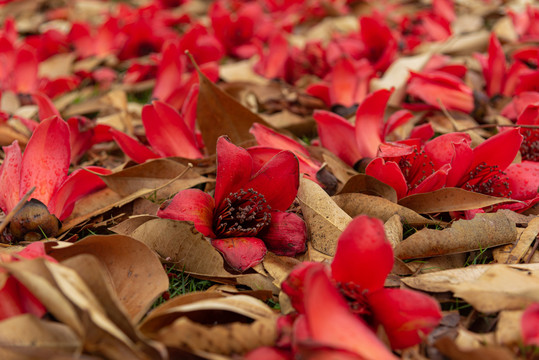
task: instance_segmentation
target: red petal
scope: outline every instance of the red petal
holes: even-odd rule
[[[79,116],[75,117],[72,117],[67,120],[70,132],[71,161],[71,163],[76,163],[93,144],[92,142],[93,136],[93,129],[87,125],[91,122],[89,119]]]
[[[213,214],[215,206],[213,198],[203,191],[196,189],[188,189],[179,192],[170,200],[162,204],[156,215],[162,218],[184,221],[192,221],[196,229],[205,236],[211,237],[215,237],[212,230]]]
[[[522,338],[525,345],[539,346],[539,303],[533,303],[527,307],[522,316],[521,325]]]
[[[274,148],[262,147],[257,146],[255,147],[251,147],[247,149],[253,160],[253,172],[257,172],[269,161],[276,155],[282,151]],[[300,154],[294,153],[297,157],[299,164],[299,169],[300,173],[309,175],[311,180],[316,181],[316,174],[320,169],[320,165],[316,162]]]
[[[351,313],[345,300],[338,292],[323,269],[315,269],[307,275],[304,292],[305,316],[307,320],[312,339],[321,344],[335,348],[346,350],[359,355],[363,359],[381,360],[386,359],[396,359],[361,319]]]
[[[160,101],[155,101],[150,105],[144,105],[142,112],[142,120],[148,140],[152,147],[160,156],[165,157],[176,156],[188,158],[201,158],[202,156],[196,145],[194,132],[190,131],[182,116],[173,108],[169,105]]]
[[[61,119],[61,115],[52,102],[49,97],[42,93],[34,93],[32,96],[34,100],[38,106],[39,110],[38,112],[39,120],[42,121],[48,118],[53,116],[57,116]]]
[[[357,145],[355,134],[354,126],[345,119],[333,113],[327,111],[319,110],[314,112],[313,117],[317,124],[319,137],[322,145],[340,158],[349,165],[352,166],[363,157]]]
[[[373,312],[375,319],[383,325],[393,349],[403,349],[417,344],[421,342],[421,337],[427,335],[439,322],[441,318],[440,307],[437,301],[426,295],[413,290],[401,289],[381,289],[367,295],[369,304]]]
[[[217,208],[222,200],[231,193],[243,187],[244,184],[248,182],[251,177],[253,162],[251,157],[246,150],[231,143],[227,137],[220,136],[218,140],[216,148],[217,158],[217,170],[216,174],[215,201]]]
[[[20,174],[22,159],[21,151],[17,141],[15,140],[12,145],[3,147],[4,152],[5,154],[3,163],[0,166],[0,187],[3,191],[0,191],[0,207],[4,212],[6,214],[10,212],[20,200],[20,196],[19,192],[20,186]]]
[[[125,154],[134,161],[138,163],[143,163],[147,160],[161,157],[156,154],[148,148],[136,140],[120,131],[111,128],[110,131],[112,135],[114,140],[120,147]]]
[[[169,42],[163,45],[161,64],[159,64],[158,73],[156,77],[156,83],[151,97],[165,101],[172,95],[175,90],[182,82],[182,74],[185,68],[185,58],[182,57],[177,45],[171,42]]]
[[[327,267],[323,264],[314,262],[303,262],[294,267],[294,268],[289,274],[286,279],[282,282],[281,287],[282,291],[289,297],[292,305],[297,312],[301,314],[305,313],[304,304],[304,287],[306,276],[309,272],[311,268],[318,267],[327,271]]]
[[[0,292],[0,302],[2,305],[0,308],[0,320],[2,320],[15,316],[27,313],[31,313],[39,317],[43,316],[46,312],[44,306],[17,280],[14,277],[7,275],[8,276]]]
[[[240,237],[236,238],[212,239],[211,243],[221,253],[228,264],[235,270],[239,272],[243,272],[248,269],[262,262],[263,259],[267,251],[263,241],[254,237]]]
[[[396,128],[405,124],[414,116],[407,110],[398,110],[390,116],[384,126],[384,129],[381,134],[381,139],[384,140],[386,136],[396,129]],[[429,123],[424,124],[430,126],[430,123]],[[414,136],[410,135],[410,137],[418,137]]]
[[[498,133],[485,141],[473,149],[474,157],[471,167],[471,169],[475,169],[479,164],[484,163],[488,166],[497,166],[499,170],[505,170],[512,162],[515,158],[520,148],[522,137],[518,128],[514,128],[509,130]]]
[[[278,255],[287,256],[294,256],[305,251],[307,235],[305,222],[296,214],[283,212],[272,212],[271,224],[259,235],[263,240],[269,250]]]
[[[251,180],[241,187],[245,189],[252,189],[264,195],[266,201],[272,210],[277,210],[284,211],[288,209],[296,197],[299,185],[299,164],[295,155],[289,151],[282,151],[265,164],[254,176]]]
[[[106,186],[102,179],[97,175],[85,170],[85,169],[102,174],[109,174],[112,172],[107,169],[95,166],[90,166],[85,168],[76,170],[68,176],[58,189],[51,199],[48,207],[50,212],[55,215],[59,220],[63,220],[71,214],[76,201],[85,196]]]
[[[366,175],[372,176],[396,189],[398,199],[402,198],[407,195],[408,190],[408,186],[406,180],[399,167],[395,162],[391,161],[385,162],[383,158],[376,158],[370,162],[367,166],[365,170]]]
[[[373,291],[378,289],[383,288],[385,280],[392,268],[394,261],[392,247],[386,238],[383,223],[378,219],[362,215],[353,219],[339,237],[336,252],[331,266],[333,279],[339,283],[352,283],[361,287],[361,289]]]
[[[199,84],[193,84],[190,89],[184,102],[181,109],[181,114],[183,114],[185,123],[193,134],[195,130],[196,118],[196,112],[198,100],[199,90]]]
[[[434,136],[434,131],[431,124],[430,123],[426,123],[421,125],[420,125],[413,128],[410,133],[409,138],[415,138],[419,139],[423,142],[425,142]]]
[[[349,107],[355,104],[355,96],[358,84],[356,70],[353,64],[349,58],[344,57],[338,60],[334,65],[331,74],[330,98],[332,104],[338,104],[347,107]]]
[[[292,360],[294,359],[293,355],[287,352],[270,347],[260,347],[251,351],[243,356],[243,360],[258,360],[262,359],[267,360]]]
[[[433,191],[437,190],[446,186],[448,174],[451,169],[451,164],[446,164],[437,170],[422,181],[413,189],[409,191],[408,195],[412,195],[418,193],[424,193]]]
[[[15,68],[12,73],[14,86],[13,91],[19,93],[32,93],[37,90],[38,80],[38,60],[35,51],[31,48],[24,47],[19,49],[16,55]]]
[[[382,129],[384,124],[384,115],[387,103],[393,91],[382,89],[368,95],[358,108],[356,113],[355,134],[358,149],[363,157],[375,157],[379,146],[384,140],[381,136]]]
[[[297,154],[301,154],[307,157],[310,156],[305,147],[296,141],[269,128],[259,123],[254,123],[249,131],[255,138],[258,144],[265,147],[270,147],[282,150],[289,150]]]
[[[70,162],[70,154],[69,131],[67,124],[58,117],[52,117],[40,123],[32,135],[27,145],[22,158],[21,175],[20,193],[24,194],[35,185],[36,189],[31,196],[47,205],[48,205],[51,198],[61,184],[67,176]]]
[[[506,69],[506,61],[505,54],[495,33],[492,32],[489,40],[488,57],[488,66],[487,71],[488,75],[485,79],[487,83],[486,93],[491,97],[502,92],[502,88],[504,84]]]
[[[511,199],[526,200],[532,199],[538,196],[539,180],[539,163],[530,161],[523,161],[522,163],[512,164],[507,168],[504,171],[508,177],[509,189],[511,192]]]

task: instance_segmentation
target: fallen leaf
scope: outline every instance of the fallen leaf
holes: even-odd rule
[[[497,346],[482,347],[474,350],[461,350],[449,337],[445,337],[436,341],[435,346],[442,354],[453,360],[474,360],[478,359],[501,360],[514,360],[515,358],[511,351],[509,349]]]
[[[394,250],[395,256],[401,259],[405,259],[422,258],[463,252],[488,248],[515,242],[517,238],[517,232],[514,223],[510,220],[502,213],[479,213],[471,220],[458,220],[453,223],[451,227],[443,230],[423,229],[415,233],[397,245]]]
[[[510,244],[494,250],[494,257],[498,263],[515,264],[519,263],[523,259],[533,243],[536,239],[539,232],[539,217],[535,217],[522,232],[519,231],[519,235],[515,244]]]
[[[394,203],[397,203],[397,194],[394,188],[371,176],[364,174],[357,174],[349,179],[343,186],[343,187],[338,194],[351,193],[362,193],[368,195],[378,196],[388,200]]]
[[[443,188],[431,192],[415,194],[403,198],[398,201],[399,205],[406,207],[415,211],[415,212],[424,214],[445,212],[470,210],[482,208],[504,203],[515,202],[515,200],[490,196],[475,192],[473,192],[458,188]]]
[[[321,187],[311,180],[301,178],[297,196],[300,203],[303,214],[307,227],[308,233],[314,249],[332,257],[335,253],[338,237],[352,218],[343,211]]]
[[[197,122],[205,144],[209,154],[215,154],[217,139],[222,135],[227,135],[233,143],[237,144],[254,138],[249,132],[253,123],[260,123],[271,128],[272,126],[231,97],[210,81],[197,67],[200,86],[199,95],[197,105]]]
[[[423,217],[414,211],[383,198],[376,196],[367,195],[358,193],[346,193],[333,196],[332,198],[339,207],[346,212],[349,216],[354,217],[360,215],[366,215],[378,218],[384,222],[388,220],[395,214],[399,215],[404,223],[413,226],[420,226],[430,224],[439,224],[439,222]]]

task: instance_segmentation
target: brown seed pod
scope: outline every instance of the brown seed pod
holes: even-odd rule
[[[45,237],[53,237],[57,235],[61,224],[57,218],[49,212],[47,206],[40,201],[32,198],[16,213],[10,223],[9,228],[15,240],[20,241],[37,241]]]

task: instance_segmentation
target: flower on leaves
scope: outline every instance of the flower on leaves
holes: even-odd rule
[[[33,294],[21,283],[14,277],[6,273],[4,269],[0,269],[0,277],[4,279],[3,285],[0,289],[0,320],[27,313],[32,314],[38,317],[42,317],[46,312],[45,308]],[[27,246],[22,250],[18,252],[10,254],[4,253],[0,253],[0,263],[4,263],[18,261],[24,259],[46,258],[49,261],[56,262],[56,260],[46,255],[43,243],[39,242],[34,242]]]
[[[351,358],[372,359],[394,359],[393,355],[376,337],[375,332],[378,326],[382,326],[393,349],[401,349],[415,345],[436,326],[441,318],[439,304],[428,296],[415,291],[403,289],[385,289],[384,283],[393,266],[393,251],[385,236],[383,224],[380,220],[359,215],[348,225],[339,238],[335,255],[330,269],[319,263],[304,263],[295,268],[282,285],[282,290],[290,297],[292,304],[299,314],[293,327],[292,349],[302,353],[313,348],[324,349],[328,351],[349,353]]]
[[[160,101],[154,101],[152,104],[144,106],[142,112],[142,120],[148,141],[152,148],[150,149],[131,137],[118,130],[112,129],[110,130],[114,139],[126,154],[134,161],[138,163],[142,163],[149,159],[175,156],[189,158],[201,158],[202,154],[198,146],[195,132],[196,108],[196,101],[199,89],[195,86],[188,96],[181,113],[178,113],[172,106]]]
[[[322,145],[331,151],[352,167],[359,160],[365,157],[375,157],[377,153],[378,147],[384,140],[386,135],[410,119],[413,115],[407,111],[398,111],[389,118],[387,122],[384,122],[384,115],[387,103],[392,91],[381,89],[367,96],[357,109],[355,125],[353,125],[345,119],[333,113],[321,110],[314,113],[313,117],[317,123],[320,140]]]
[[[3,147],[5,154],[4,161],[0,167],[0,207],[4,213],[8,214],[31,188],[36,188],[30,197],[43,203],[48,208],[49,212],[61,220],[70,215],[77,200],[93,191],[105,187],[105,183],[97,175],[81,169],[76,170],[68,175],[71,154],[69,129],[67,124],[56,115],[41,122],[34,131],[22,155],[17,140],[10,146]],[[85,169],[104,174],[110,173],[109,170],[94,166],[90,166]]]
[[[217,144],[217,163],[216,186],[214,197],[198,189],[181,190],[172,200],[165,202],[157,213],[158,217],[194,222],[195,228],[204,235],[210,238],[213,246],[222,253],[228,264],[234,269],[241,272],[261,262],[268,249],[279,255],[293,256],[305,250],[306,232],[305,223],[296,214],[286,212],[296,196],[299,184],[299,168],[297,159],[291,151],[280,152],[260,168],[254,166],[254,160],[246,150],[231,143],[224,137],[219,137]]]

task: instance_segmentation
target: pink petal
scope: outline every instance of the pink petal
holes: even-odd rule
[[[356,113],[355,134],[358,151],[365,157],[375,157],[379,146],[384,140],[381,136],[382,129],[384,125],[384,115],[387,103],[393,91],[382,89],[368,95],[358,108]]]
[[[61,115],[54,105],[49,97],[42,93],[33,93],[32,97],[37,104],[39,109],[38,114],[40,122],[52,116],[57,116],[61,119]]]
[[[359,286],[363,290],[373,291],[378,289],[383,288],[385,280],[392,268],[394,261],[392,247],[386,238],[383,223],[378,219],[362,215],[353,219],[342,233],[339,238],[335,255],[331,266],[333,279],[337,282],[345,284],[352,283]]]
[[[527,307],[522,316],[521,324],[521,328],[522,338],[525,345],[539,346],[539,303],[533,303]]]
[[[265,243],[268,249],[269,250],[278,255],[285,256],[294,256],[305,251],[306,247],[307,233],[305,222],[297,215],[293,213],[279,212],[272,212],[271,224],[261,233],[259,235]]]
[[[93,173],[94,172],[105,175],[111,173],[111,170],[95,166],[90,166],[88,167],[76,170],[68,176],[65,180],[59,187],[52,197],[48,206],[49,210],[52,214],[56,215],[58,219],[62,221],[70,215],[76,202],[83,197],[102,188],[106,187],[106,185],[100,177]],[[86,169],[92,171],[92,172],[86,171]]]
[[[437,301],[426,295],[416,291],[404,289],[385,289],[385,288],[368,294],[368,301],[376,320],[382,324],[393,349],[401,349],[413,346],[421,342],[422,336],[426,336],[433,328],[437,326],[442,316],[440,311],[440,307]]]
[[[269,360],[293,360],[294,357],[290,353],[270,347],[260,347],[255,349],[243,356],[243,360],[258,360],[262,359]]]
[[[507,181],[509,184],[509,189],[511,192],[511,199],[526,200],[533,199],[538,196],[539,182],[539,163],[530,161],[523,161],[522,163],[511,164],[504,171],[508,177]]]
[[[351,60],[347,57],[343,57],[334,64],[331,74],[332,75],[330,89],[331,104],[338,104],[347,107],[349,107],[355,104],[355,98],[358,82],[356,70]]]
[[[159,158],[160,156],[156,154],[148,148],[136,140],[120,131],[112,128],[110,130],[114,140],[120,147],[125,154],[134,161],[138,163],[143,163],[150,159]]]
[[[296,156],[291,151],[282,151],[275,156],[269,161],[254,175],[252,179],[243,186],[244,189],[252,189],[259,193],[264,195],[266,201],[272,210],[277,210],[284,211],[288,209],[296,197],[299,185],[299,164]]]
[[[21,175],[20,194],[26,194],[34,185],[37,189],[33,192],[32,197],[48,205],[51,198],[61,184],[67,176],[71,156],[70,152],[69,131],[67,124],[58,117],[52,117],[40,123],[32,135],[27,145],[22,158]]]
[[[192,221],[196,229],[205,236],[212,237],[216,237],[212,230],[214,207],[214,199],[206,193],[197,189],[188,189],[179,192],[170,200],[163,203],[157,213],[158,217],[182,221]]]
[[[37,90],[38,80],[38,60],[35,51],[31,48],[23,47],[17,51],[15,63],[16,65],[12,75],[13,77],[14,86],[13,91],[19,93],[32,93]]]
[[[310,156],[308,152],[305,147],[296,141],[287,136],[281,134],[259,123],[254,123],[249,131],[255,138],[258,144],[265,147],[270,147],[282,150],[289,150],[297,154],[301,154],[307,157]]]
[[[499,170],[504,170],[510,165],[515,158],[520,148],[522,137],[518,128],[509,129],[491,137],[473,149],[474,157],[471,167],[471,169],[475,169],[479,164],[484,163],[488,166],[497,166]]]
[[[405,197],[408,191],[408,186],[405,178],[397,163],[391,161],[385,162],[383,158],[376,158],[367,165],[365,172],[366,175],[372,176],[396,189],[398,199]]]
[[[233,144],[227,137],[222,136],[218,139],[216,148],[217,158],[217,166],[215,192],[215,204],[217,206],[231,193],[243,187],[244,184],[248,182],[251,177],[253,162],[251,157],[246,150]]]
[[[10,212],[16,205],[19,201],[21,196],[19,192],[20,186],[20,174],[22,159],[21,151],[17,141],[15,140],[12,145],[3,147],[5,155],[3,163],[0,166],[0,207],[4,212],[6,214]]]
[[[154,150],[162,157],[178,156],[188,158],[201,158],[202,156],[196,145],[194,133],[190,131],[182,116],[173,108],[169,105],[160,101],[155,101],[150,105],[144,105],[142,112],[142,120],[148,140]]]
[[[320,110],[314,112],[313,117],[317,124],[319,137],[322,145],[340,158],[349,165],[352,166],[363,157],[363,156],[358,147],[355,135],[354,126],[345,119],[331,112]]]
[[[248,269],[262,262],[263,259],[267,251],[263,241],[254,237],[241,237],[237,238],[212,239],[211,243],[223,256],[227,263],[235,270],[239,272],[243,272]]]
[[[345,300],[338,292],[323,269],[314,269],[306,277],[304,292],[304,298],[305,314],[312,339],[317,342],[336,349],[343,349],[358,355],[363,359],[381,360],[386,359],[396,359],[361,319],[351,313]]]

